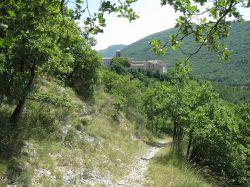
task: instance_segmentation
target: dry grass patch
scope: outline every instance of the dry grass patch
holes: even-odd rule
[[[167,147],[163,148],[150,162],[149,167],[147,172],[147,176],[150,180],[145,184],[145,186],[152,187],[152,186],[163,187],[213,187],[213,185],[208,183],[205,179],[203,179],[199,173],[193,168],[192,168],[185,163],[185,161],[179,158],[176,158],[174,154],[172,154],[170,145]]]

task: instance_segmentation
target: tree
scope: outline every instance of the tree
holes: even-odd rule
[[[126,75],[119,75],[113,72],[114,71],[108,71],[108,70],[102,72],[101,78],[105,86],[107,92],[113,95],[120,106],[119,107],[119,108],[123,108],[125,113],[128,118],[130,118],[134,115],[132,114],[135,113],[141,110],[143,105],[142,101],[142,97],[144,88],[143,84],[138,80],[137,79],[133,80],[130,76]]]
[[[182,14],[177,20],[176,26],[178,30],[177,34],[170,35],[169,42],[163,43],[158,40],[153,40],[151,43],[153,51],[161,54],[165,53],[168,46],[171,46],[174,50],[177,47],[179,47],[183,53],[187,55],[187,61],[200,50],[203,46],[207,46],[208,49],[218,51],[219,56],[221,60],[226,60],[231,52],[219,39],[229,36],[230,23],[229,18],[232,20],[242,22],[243,20],[242,16],[239,12],[238,7],[246,7],[247,0],[217,0],[212,3],[208,1],[200,0],[193,1],[191,0],[161,0],[161,5],[169,4],[174,8],[176,12],[180,12]],[[183,40],[191,35],[198,44],[196,49],[192,52],[188,51],[184,51],[181,47],[183,43]]]
[[[76,73],[76,67],[82,67],[85,62],[84,70],[89,68],[88,81],[86,81],[87,89],[92,89],[91,85],[96,74],[95,68],[98,66],[94,63],[90,64],[89,60],[79,60],[79,53],[84,53],[89,45],[83,34],[77,26],[74,20],[78,18],[79,11],[79,7],[76,7],[75,12],[67,8],[63,1],[56,0],[52,1],[48,0],[44,0],[38,2],[34,0],[24,1],[19,0],[15,1],[5,1],[0,3],[0,20],[2,23],[0,27],[0,76],[3,86],[0,91],[0,103],[5,96],[8,101],[16,105],[11,117],[11,122],[16,122],[22,113],[27,96],[32,90],[35,78],[40,74],[44,73],[57,74],[63,74]],[[97,58],[91,60],[97,61]],[[87,56],[87,51],[84,56]]]
[[[245,185],[247,186],[249,175],[248,171],[249,165],[247,162],[247,155],[246,150],[238,139],[240,135],[238,123],[237,116],[234,115],[234,109],[230,107],[221,101],[212,99],[207,105],[205,105],[197,111],[197,116],[195,121],[200,124],[194,128],[193,135],[192,147],[190,155],[189,160],[203,166],[208,166],[214,172],[229,179],[231,183],[244,186]]]
[[[178,156],[183,156],[183,152],[186,148],[186,160],[203,166],[208,166],[212,171],[220,176],[226,177],[230,183],[243,186],[248,184],[249,172],[249,139],[249,106],[246,104],[236,108],[236,112],[233,106],[222,101],[214,90],[211,84],[204,82],[198,82],[190,80],[188,76],[188,66],[180,62],[175,69],[170,79],[170,85],[163,83],[160,86],[156,84],[154,88],[149,88],[145,98],[145,114],[149,123],[148,129],[155,132],[159,125],[159,121],[161,118],[165,119],[165,124],[172,128],[173,144],[173,149]],[[185,140],[187,143],[187,147],[182,147]],[[172,125],[167,123],[171,119]]]
[[[129,60],[127,57],[114,57],[111,61],[111,65],[118,64],[119,64],[127,68],[128,68],[132,65],[131,64],[130,58]]]
[[[168,112],[166,109],[166,104],[168,100],[168,98],[166,98],[166,93],[168,93],[172,91],[172,87],[168,84],[166,82],[162,83],[160,82],[154,81],[152,85],[149,85],[146,91],[144,98],[144,112],[146,116],[147,120],[147,128],[151,131],[156,134],[161,133],[168,133],[172,135],[171,133],[173,132],[171,124],[168,123],[169,119]]]
[[[128,58],[124,57],[114,57],[113,59],[112,57],[111,63],[111,67],[110,65],[111,70],[112,70],[119,74],[125,73],[127,70],[127,68],[129,68],[131,64],[130,60]]]
[[[243,151],[247,156],[247,162],[246,160],[248,167],[248,171],[250,167],[250,104],[248,103],[244,104],[240,104],[242,105],[236,107],[236,115],[239,116],[239,130],[240,132],[239,141],[244,147]],[[249,173],[248,175],[250,175]]]
[[[4,1],[0,3],[1,12],[0,17],[1,24],[0,29],[1,64],[0,68],[1,72],[1,80],[7,83],[7,87],[2,87],[0,95],[0,102],[2,102],[4,96],[8,96],[9,99],[17,102],[17,106],[12,116],[12,121],[16,121],[22,110],[27,96],[32,87],[33,82],[37,72],[42,71],[44,66],[51,67],[58,66],[58,61],[61,66],[65,67],[73,61],[73,57],[66,49],[63,40],[70,36],[67,33],[71,27],[75,27],[73,20],[80,19],[84,12],[88,12],[90,14],[83,20],[87,29],[83,36],[89,37],[89,33],[95,33],[102,32],[102,28],[105,24],[104,14],[113,12],[118,13],[118,17],[125,17],[132,21],[138,17],[131,7],[136,0],[123,1],[118,1],[114,3],[110,1],[101,1],[100,9],[97,13],[91,14],[88,7],[88,1],[77,0],[73,1],[75,8],[71,9],[67,8],[68,1],[62,0],[52,0],[54,1],[45,0],[38,2],[33,0],[25,1]],[[198,52],[201,47],[206,45],[212,49],[221,50],[221,55],[222,59],[226,58],[230,51],[222,45],[217,42],[219,38],[227,36],[229,24],[226,20],[227,16],[233,16],[237,21],[242,18],[237,9],[237,5],[244,5],[245,0],[219,0],[213,3],[213,5],[203,12],[199,9],[197,5],[206,6],[207,2],[201,1],[180,0],[170,1],[162,0],[160,4],[165,5],[168,3],[183,14],[178,20],[178,25],[179,31],[177,35],[171,35],[169,43],[173,48],[178,46],[185,37],[192,35],[200,45],[196,52],[190,54],[190,58],[194,54]],[[158,41],[152,41],[152,49],[157,52],[161,51],[167,46],[162,44]],[[199,18],[201,24],[192,24],[194,16],[205,14],[203,13],[208,13],[212,19]],[[67,68],[62,71],[71,71]],[[67,62],[62,63],[61,59]],[[66,29],[59,29],[63,27]],[[50,63],[49,66],[46,62]]]
[[[185,131],[184,130],[188,127],[189,123],[189,114],[191,109],[190,106],[191,106],[193,97],[195,97],[195,93],[191,92],[190,86],[190,82],[188,74],[189,72],[189,65],[184,63],[177,63],[176,66],[175,70],[173,73],[172,81],[171,82],[172,88],[170,92],[165,93],[165,98],[167,98],[167,101],[165,101],[165,110],[167,111],[168,115],[171,120],[173,124],[173,146],[175,150],[176,150],[178,154],[181,154],[182,150],[182,143]]]
[[[100,56],[97,55],[96,51],[92,50],[86,43],[85,39],[81,38],[79,38],[77,42],[74,42],[73,46],[69,49],[72,54],[74,58],[74,62],[71,67],[73,71],[69,74],[65,75],[66,79],[65,81],[76,90],[79,95],[85,99],[92,99],[94,92],[94,87],[97,82],[98,76],[98,75],[97,71],[101,64],[101,61]]]
[[[2,39],[1,52],[5,57],[6,61],[2,62],[4,67],[6,68],[2,75],[7,77],[7,82],[5,83],[7,87],[4,94],[9,99],[16,101],[17,105],[11,117],[11,121],[15,122],[18,118],[22,111],[28,94],[32,88],[33,83],[36,73],[43,64],[49,61],[53,64],[53,62],[58,57],[57,54],[61,52],[57,46],[59,30],[54,27],[54,24],[58,25],[63,21],[62,17],[57,17],[49,18],[51,11],[45,11],[52,9],[54,4],[47,1],[38,3],[33,2],[9,1],[8,3],[4,2],[1,3],[1,13],[0,18],[4,19],[3,21],[7,28],[1,31]],[[32,2],[32,6],[28,5]]]
[[[180,48],[183,53],[187,55],[187,61],[200,50],[203,46],[207,46],[211,50],[219,51],[217,52],[221,60],[226,60],[231,52],[219,39],[226,37],[229,35],[230,20],[242,22],[243,21],[242,16],[239,11],[239,7],[249,7],[250,1],[248,0],[217,0],[213,2],[201,0],[161,0],[161,5],[164,6],[168,4],[173,7],[175,11],[181,13],[177,21],[176,27],[178,28],[177,34],[171,35],[168,41],[152,40],[150,43],[153,51],[159,54],[164,54],[169,47],[173,49]],[[92,14],[88,10],[89,16],[84,22],[89,26],[89,31],[95,33],[104,31],[101,28],[106,26],[105,21],[104,14],[113,12],[118,13],[118,17],[123,17],[127,18],[131,21],[137,19],[138,16],[130,6],[138,0],[120,1],[121,0],[114,1],[104,0],[106,1],[101,1],[99,11],[96,13]],[[192,36],[198,44],[196,49],[193,51],[185,51],[181,47],[185,38],[191,36]],[[86,5],[86,9],[88,9],[88,2]]]

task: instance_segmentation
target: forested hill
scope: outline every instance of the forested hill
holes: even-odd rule
[[[98,51],[98,53],[105,57],[113,57],[115,53],[117,50],[121,50],[125,48],[127,45],[121,44],[116,44],[118,45],[113,45],[105,49],[101,50]]]
[[[225,41],[229,49],[233,50],[233,53],[230,57],[228,61],[224,62],[220,62],[217,57],[215,53],[213,53],[204,48],[199,53],[192,57],[192,76],[197,79],[205,79],[224,83],[235,86],[240,85],[250,86],[250,20],[242,24],[236,23],[231,23],[231,34]],[[170,34],[176,32],[176,28],[173,28],[168,30],[157,33],[144,38],[128,46],[122,50],[122,54],[129,57],[140,60],[145,60],[158,58],[163,60],[168,63],[169,67],[173,66],[176,60],[180,59],[185,56],[178,50],[175,51],[169,50],[168,54],[162,57],[158,57],[150,51],[150,47],[148,42],[153,39],[160,39],[166,42]],[[185,48],[193,52],[196,49],[192,39],[190,38],[185,41]]]

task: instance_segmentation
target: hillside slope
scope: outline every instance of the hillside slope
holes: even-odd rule
[[[63,86],[60,81],[43,78],[36,81],[40,85],[36,92],[39,95],[49,95],[55,97],[58,102],[50,102],[47,100],[42,103],[32,99],[27,102],[25,114],[20,122],[21,126],[19,133],[13,145],[19,144],[17,153],[11,157],[0,157],[0,186],[143,186],[144,182],[152,182],[148,179],[147,172],[148,166],[152,157],[162,148],[152,142],[155,138],[142,127],[140,126],[138,121],[127,119],[123,112],[119,112],[118,118],[114,118],[115,110],[114,104],[116,99],[111,95],[105,92],[101,86],[97,90],[94,103],[83,102],[71,88]],[[2,132],[14,130],[8,126],[6,117],[12,108],[6,104],[0,107],[0,128],[1,136],[8,136]],[[11,146],[0,142],[0,149],[7,152],[13,148],[11,142]],[[192,175],[192,181],[198,180],[200,184],[209,185],[198,175]],[[186,181],[185,176],[177,174],[174,181]],[[164,165],[161,169],[166,169],[174,166],[171,165],[166,168]],[[68,105],[68,107],[61,105],[61,102]],[[172,141],[168,137],[167,142]],[[144,143],[150,141],[150,145]]]
[[[225,41],[229,49],[233,50],[233,53],[230,57],[228,61],[224,62],[220,62],[217,57],[215,53],[211,52],[204,48],[196,55],[192,57],[192,76],[197,79],[203,79],[220,82],[232,85],[241,85],[250,86],[250,32],[250,21],[243,24],[236,23],[232,23],[231,28],[231,34]],[[160,57],[155,55],[150,51],[150,47],[148,42],[153,39],[159,39],[166,42],[170,34],[176,32],[176,28],[173,28],[168,30],[157,33],[144,38],[128,46],[122,50],[122,54],[129,57],[140,60],[145,60],[158,58],[166,61],[169,67],[173,66],[177,60],[184,58],[184,55],[178,50],[174,51],[170,50],[166,55]],[[195,45],[190,37],[189,39],[185,40],[185,44],[184,48],[188,49],[193,52]]]
[[[48,102],[41,103],[31,100],[27,103],[26,112],[21,122],[22,126],[16,142],[21,142],[18,153],[11,159],[6,156],[6,160],[0,157],[0,186],[4,186],[8,184],[20,186],[84,186],[92,185],[96,186],[101,185],[109,186],[114,182],[124,177],[127,168],[133,160],[132,158],[141,154],[149,147],[135,135],[133,122],[125,118],[123,113],[119,114],[118,120],[113,119],[114,108],[112,96],[99,89],[95,99],[95,104],[90,104],[83,101],[78,97],[72,89],[61,85],[56,80],[39,80],[39,88],[35,94],[43,94],[58,95],[58,101],[67,101],[71,106],[69,107],[57,106]],[[0,108],[0,114],[5,114],[8,110],[9,106],[5,105]],[[4,130],[4,124],[0,122],[1,126],[0,131]],[[6,147],[6,150],[11,148]]]
[[[101,50],[98,51],[98,53],[102,55],[104,57],[113,57],[118,49],[119,50],[125,49],[124,48],[128,45],[121,44],[117,44],[119,45],[113,45],[105,49]]]

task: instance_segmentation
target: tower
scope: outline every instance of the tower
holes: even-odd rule
[[[122,51],[118,50],[116,52],[116,57],[121,57],[121,52]]]

